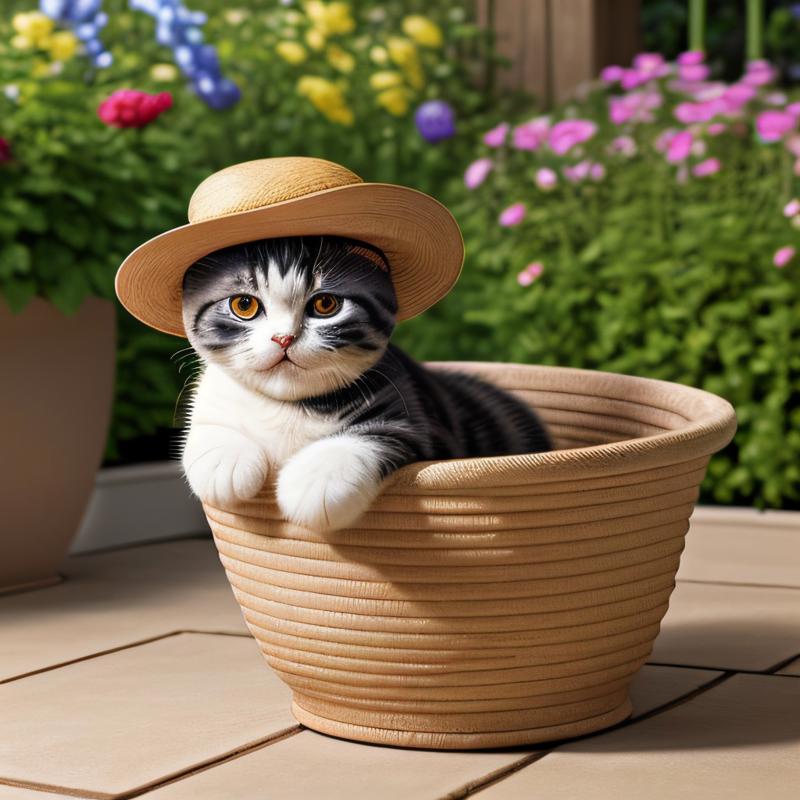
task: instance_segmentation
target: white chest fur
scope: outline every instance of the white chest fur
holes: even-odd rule
[[[313,416],[296,403],[274,400],[258,394],[240,385],[217,367],[209,364],[201,379],[192,402],[191,419],[192,430],[202,426],[223,427],[238,432],[261,448],[273,468],[280,467],[293,455],[308,444],[337,432],[342,426],[336,419],[329,419]]]

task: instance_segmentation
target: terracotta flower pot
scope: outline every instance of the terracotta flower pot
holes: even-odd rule
[[[736,427],[732,406],[716,396],[681,385],[600,372],[530,366],[451,364],[483,376],[531,401],[549,425],[559,450],[543,454],[416,464],[397,473],[357,528],[324,536],[282,521],[269,495],[231,509],[205,507],[221,559],[248,624],[269,664],[294,691],[293,713],[302,724],[325,733],[375,743],[428,748],[473,748],[529,744],[588,733],[616,723],[629,715],[628,685],[648,656],[668,605],[688,524],[709,457],[730,440]]]
[[[67,552],[89,500],[106,441],[112,400],[115,358],[115,312],[112,303],[91,297],[74,316],[66,316],[43,299],[34,299],[19,315],[13,315],[4,302],[0,301],[0,367],[3,375],[0,396],[0,456],[3,478],[0,482],[0,507],[3,511],[0,532],[0,592],[47,585],[58,580],[57,570]]]

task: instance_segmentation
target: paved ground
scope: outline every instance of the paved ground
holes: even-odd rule
[[[634,684],[634,719],[611,731],[555,746],[497,751],[434,753],[356,744],[316,734],[296,724],[289,712],[289,691],[270,673],[245,629],[210,539],[186,540],[73,558],[59,586],[0,599],[0,800],[58,797],[115,798],[142,796],[156,800],[406,799],[451,800],[477,794],[484,800],[688,798],[797,798],[800,784],[800,530],[761,528],[755,515],[751,526],[702,523],[702,509],[690,536],[675,593],[652,657]]]

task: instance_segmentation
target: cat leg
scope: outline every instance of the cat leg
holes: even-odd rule
[[[318,531],[336,530],[350,526],[358,520],[369,507],[378,494],[384,477],[402,463],[412,460],[402,456],[397,445],[385,436],[345,433],[313,442],[296,453],[281,469],[277,481],[277,500],[283,515],[296,524]]]
[[[267,456],[262,447],[240,432],[222,424],[197,423],[190,426],[184,449],[182,461],[185,474],[192,491],[204,502],[224,505],[255,496],[265,484],[269,466]]]

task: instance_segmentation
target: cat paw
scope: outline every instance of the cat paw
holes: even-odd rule
[[[339,436],[314,442],[295,454],[281,469],[277,483],[277,498],[279,506],[285,518],[301,526],[320,532],[336,530],[351,526],[369,507],[379,492],[381,481],[378,455],[373,445],[359,436]]]
[[[184,455],[184,469],[189,484],[194,494],[203,501],[215,505],[224,505],[251,498],[258,494],[266,482],[268,471],[268,462],[265,454],[261,448],[249,442],[238,445],[229,444],[218,445],[198,454],[187,451]]]

